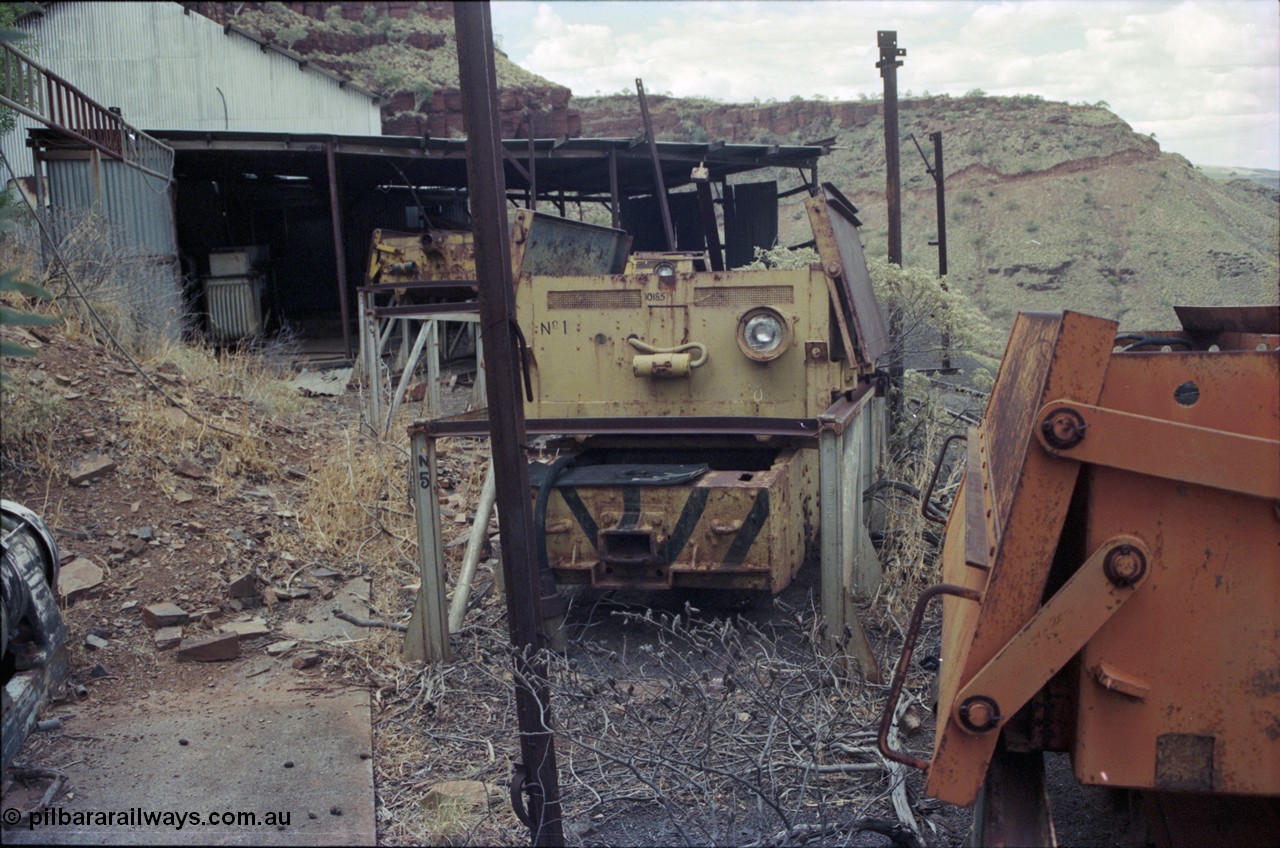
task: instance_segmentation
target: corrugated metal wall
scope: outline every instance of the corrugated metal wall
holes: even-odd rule
[[[235,33],[225,33],[221,25],[173,2],[120,3],[108,2],[50,3],[43,15],[24,25],[38,41],[38,61],[105,106],[121,108],[126,121],[142,129],[230,130],[367,135],[381,135],[380,109],[370,96],[351,88],[340,88],[336,80],[274,51],[263,51],[256,42]],[[23,119],[16,130],[0,141],[0,149],[20,177],[32,174],[30,151],[25,147],[26,129],[32,123]]]
[[[46,162],[46,182],[49,204],[48,222],[65,255],[78,270],[81,285],[93,285],[131,315],[136,327],[175,339],[180,334],[184,316],[182,272],[177,254],[170,181],[154,177],[124,163],[103,156],[99,162],[92,159],[54,159]]]
[[[55,231],[59,239],[66,237],[68,229],[84,218],[91,211],[96,212],[107,224],[107,236],[113,249],[123,255],[176,258],[173,212],[168,183],[122,163],[105,157],[97,164],[87,160],[55,160],[47,162],[47,184]]]

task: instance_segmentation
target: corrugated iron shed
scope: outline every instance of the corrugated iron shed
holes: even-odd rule
[[[174,2],[121,3],[91,2],[42,3],[38,12],[21,19],[18,25],[35,36],[40,62],[107,107],[118,107],[129,122],[142,128],[377,134],[382,130],[378,96],[238,28],[217,23]],[[16,130],[0,141],[0,149],[21,177],[31,175],[31,157],[24,147],[28,129],[36,124],[21,116]]]

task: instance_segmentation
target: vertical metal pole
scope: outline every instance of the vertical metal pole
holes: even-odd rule
[[[336,161],[333,142],[326,142],[325,149],[329,190],[331,218],[334,246],[340,314],[343,335],[344,349],[347,357],[352,355],[347,296],[346,260],[337,176]]]
[[[534,133],[530,113],[526,109],[525,116],[525,124],[528,137],[528,163],[529,193],[528,208],[537,211],[537,189]]]
[[[357,295],[357,305],[359,329],[359,336],[361,347],[360,355],[365,371],[365,389],[368,393],[367,409],[371,431],[376,433],[381,419],[381,388],[379,363],[380,357],[379,333],[376,319],[368,312],[375,296],[368,291]]]
[[[840,497],[843,489],[839,434],[833,426],[826,426],[819,429],[820,493],[819,501],[820,521],[821,603],[828,638],[836,645],[840,643],[845,627],[847,609],[843,599],[845,588],[841,526],[842,520]]]
[[[939,276],[944,278],[948,275],[947,262],[947,251],[945,205],[945,190],[944,181],[942,131],[935,131],[930,135],[934,149],[934,157],[933,174],[936,190],[936,197]]]
[[[675,251],[677,248],[661,164],[653,132],[642,80],[637,77],[636,84],[647,143],[653,165],[655,180],[655,192],[661,212],[668,251]]]
[[[405,657],[408,661],[449,662],[450,648],[445,607],[445,586],[439,508],[437,497],[437,474],[435,440],[418,429],[412,433],[413,478],[415,485],[415,519],[417,524],[420,574],[421,583],[413,613],[406,632]]]
[[[52,215],[45,215],[47,189],[44,165],[43,147],[36,144],[33,148],[33,156],[36,199],[36,216],[38,221],[42,220],[47,223],[47,228],[40,228],[44,236],[40,241],[40,269],[49,269],[51,251],[53,244],[51,235],[54,224]]]
[[[947,287],[946,280],[948,272],[945,203],[945,179],[943,165],[942,131],[935,131],[930,135],[934,149],[934,162],[933,171],[936,199],[939,276],[942,280],[941,285],[944,291]],[[948,371],[952,366],[950,352],[950,334],[948,328],[944,328],[941,339],[942,353],[941,367]]]
[[[616,149],[610,147],[609,154],[609,172],[611,204],[611,226],[615,229],[620,229],[620,202],[618,180],[617,155]]]
[[[440,364],[440,355],[441,347],[440,342],[441,322],[431,318],[428,323],[431,329],[427,341],[427,377],[428,383],[427,392],[428,414],[433,417],[439,417],[444,414],[441,405],[440,382],[441,371]]]
[[[711,269],[716,272],[725,270],[724,262],[711,187],[704,165],[694,169],[694,178]]]
[[[897,48],[896,31],[877,31],[880,60],[876,65],[884,81],[884,124],[886,167],[886,198],[888,210],[888,261],[901,268],[903,263],[902,247],[899,144],[899,123],[897,93],[897,68],[903,64],[897,58],[906,54],[905,49]],[[903,401],[904,369],[901,316],[895,312],[890,317],[890,337],[893,345],[889,367],[892,390],[891,422],[895,423],[901,419]]]
[[[529,828],[532,845],[562,846],[564,840],[546,664],[539,654],[541,643],[542,597],[536,558],[521,377],[522,351],[515,345],[516,331],[505,209],[505,182],[498,136],[497,95],[490,8],[487,3],[455,3],[454,12],[461,96],[467,128],[467,171],[474,233],[481,325],[485,340],[490,430],[500,524],[500,533],[509,628],[516,651],[515,688],[521,757],[513,782],[512,799],[518,815]]]
[[[897,47],[896,31],[878,31],[878,40],[880,51],[880,60],[875,66],[880,69],[883,80],[884,100],[884,125],[886,168],[886,197],[888,208],[888,261],[902,267],[901,211],[899,143],[899,124],[896,69],[903,64],[897,57],[906,55],[906,50]]]

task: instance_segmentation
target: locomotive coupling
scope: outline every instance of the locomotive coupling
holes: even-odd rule
[[[706,346],[695,342],[671,348],[658,348],[642,341],[633,335],[626,339],[630,345],[641,353],[633,358],[632,366],[634,376],[655,379],[678,378],[688,377],[693,369],[698,368],[706,362],[708,357]]]

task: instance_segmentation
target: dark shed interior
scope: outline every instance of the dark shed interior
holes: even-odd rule
[[[264,323],[267,331],[286,325],[301,338],[341,338],[344,351],[351,353],[356,289],[362,283],[372,230],[467,227],[465,139],[150,130],[150,134],[175,150],[173,191],[176,249],[187,284],[188,308],[203,314],[201,283],[211,273],[209,255],[227,247],[265,247]],[[667,248],[655,186],[654,161],[642,139],[511,139],[503,142],[508,199],[514,204],[577,218],[579,205],[596,208],[604,223],[630,231],[636,251]],[[679,250],[701,250],[706,241],[692,185],[694,167],[703,166],[716,192],[724,228],[723,239],[730,267],[750,261],[755,246],[773,246],[777,233],[775,182],[729,184],[729,176],[771,167],[798,169],[812,186],[823,147],[659,142],[657,150]],[[38,160],[41,154],[41,131],[31,134]],[[64,140],[59,155],[68,155]]]

